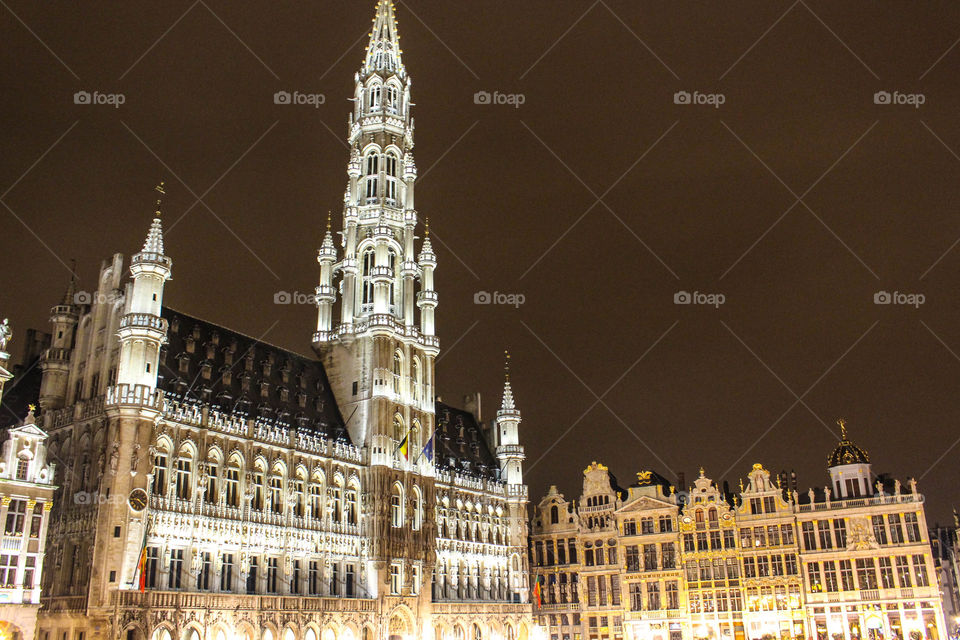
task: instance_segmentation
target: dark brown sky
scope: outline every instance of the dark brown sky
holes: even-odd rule
[[[957,500],[960,404],[960,246],[949,251],[960,236],[960,89],[960,7],[956,3],[545,1],[440,2],[396,0],[405,63],[415,82],[419,212],[430,216],[438,241],[439,390],[447,400],[480,388],[488,416],[499,403],[502,349],[511,348],[533,501],[553,482],[570,496],[579,494],[580,472],[592,459],[606,462],[627,485],[639,469],[685,470],[689,481],[699,466],[734,483],[757,461],[772,469],[797,469],[801,486],[823,485],[837,416],[847,417],[854,440],[870,451],[875,470],[920,478],[932,519],[945,520]],[[276,290],[310,292],[318,277],[315,256],[327,208],[338,214],[346,179],[345,122],[375,2],[35,2],[8,0],[0,12],[0,187],[3,270],[0,309],[17,329],[13,350],[18,354],[26,327],[46,327],[48,309],[64,290],[70,257],[78,259],[82,284],[92,285],[101,258],[138,250],[148,225],[156,180],[167,180],[167,247],[175,266],[166,301],[174,307],[275,343],[308,353],[315,309],[272,304]],[[725,294],[721,308],[674,305],[679,290]],[[273,104],[277,90],[325,94],[321,108]],[[522,308],[474,305],[475,292],[523,293]],[[125,94],[122,107],[73,104],[77,90]],[[921,308],[873,303],[880,290],[924,294]],[[722,107],[674,104],[675,91],[724,94]],[[524,94],[522,107],[474,104],[476,91]],[[874,104],[875,91],[924,95],[923,106]]]

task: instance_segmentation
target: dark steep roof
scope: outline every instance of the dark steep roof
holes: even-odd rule
[[[483,432],[474,415],[468,411],[452,407],[438,401],[435,406],[436,417],[435,464],[438,468],[455,470],[472,476],[499,480],[500,474],[499,463],[493,454]]]
[[[828,459],[828,467],[832,467],[851,464],[865,464],[869,463],[869,457],[867,453],[848,439],[844,439],[838,445],[831,454]]]
[[[161,314],[169,323],[167,344],[161,349],[157,386],[171,399],[210,406],[224,413],[265,420],[308,430],[325,437],[350,441],[322,364],[318,361],[265,343],[245,335],[164,307]]]

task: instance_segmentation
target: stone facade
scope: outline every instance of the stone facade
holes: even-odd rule
[[[356,77],[356,101],[348,129],[350,152],[340,243],[335,247],[330,221],[319,251],[318,321],[309,358],[165,307],[162,295],[173,275],[173,261],[165,252],[160,200],[142,249],[127,262],[119,253],[101,266],[97,292],[76,292],[73,284],[51,314],[52,342],[44,357],[39,400],[53,455],[63,461],[51,533],[52,565],[45,576],[39,640],[122,638],[126,640],[354,640],[432,638],[439,640],[519,639],[531,633],[527,556],[527,489],[523,482],[519,419],[508,374],[497,418],[484,423],[477,398],[468,412],[435,400],[434,364],[440,348],[435,332],[434,255],[427,230],[418,244],[410,80],[402,63],[393,5],[379,0],[366,57]]]

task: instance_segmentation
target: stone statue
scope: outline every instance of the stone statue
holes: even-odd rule
[[[901,492],[901,483],[899,479],[895,479],[894,484],[894,492],[896,496],[899,496]]]
[[[141,445],[135,442],[131,456],[130,472],[131,476],[135,476],[137,473],[137,469],[139,465],[139,461]]]
[[[117,471],[118,467],[119,459],[119,452],[120,446],[119,442],[114,442],[112,448],[109,460],[109,464],[111,475],[115,475]]]
[[[12,330],[9,324],[9,320],[5,317],[0,325],[0,352],[5,352],[8,344],[12,338]]]

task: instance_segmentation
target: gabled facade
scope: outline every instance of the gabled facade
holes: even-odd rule
[[[566,502],[554,486],[541,502],[532,519],[531,564],[533,575],[546,585],[546,599],[533,610],[538,622],[548,629],[550,640],[888,640],[943,640],[949,635],[923,504],[914,479],[907,486],[874,475],[867,453],[851,441],[844,422],[840,441],[827,460],[829,484],[802,494],[755,463],[735,496],[724,493],[702,470],[692,486],[680,493],[653,472],[642,471],[623,497],[607,467],[594,463],[584,471],[584,493],[579,503]],[[568,584],[580,584],[579,598],[555,599],[550,575],[563,572]],[[568,548],[582,549],[582,564],[549,550],[564,539]]]

